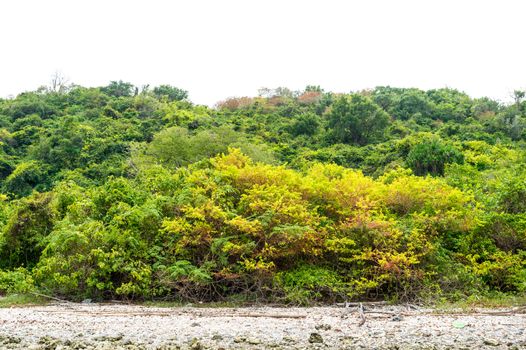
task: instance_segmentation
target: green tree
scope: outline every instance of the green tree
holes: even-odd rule
[[[382,139],[385,130],[388,125],[389,119],[389,115],[377,105],[368,97],[358,94],[354,94],[349,97],[345,96],[340,97],[333,105],[328,115],[329,121],[329,126],[332,132],[333,143],[341,142],[342,143],[352,143],[362,145]]]
[[[153,94],[158,98],[166,97],[168,101],[177,101],[184,100],[188,98],[188,91],[175,87],[168,85],[161,85],[159,86],[154,88],[153,90]]]
[[[13,194],[18,197],[21,196],[26,196],[30,194],[34,188],[44,188],[48,186],[45,183],[46,175],[47,171],[43,165],[35,161],[20,162],[11,174],[4,180],[3,187],[5,192]]]
[[[4,229],[0,234],[0,267],[5,268],[28,267],[32,267],[38,262],[41,253],[46,244],[45,237],[51,232],[53,225],[55,216],[55,212],[50,204],[53,198],[52,194],[47,193],[45,194],[36,194],[21,201],[11,215]]]
[[[101,88],[102,92],[109,96],[116,97],[123,97],[132,96],[134,91],[134,85],[128,82],[124,82],[121,80],[117,81],[111,81],[109,85],[106,86]]]
[[[465,161],[462,153],[452,146],[444,143],[437,139],[430,140],[422,142],[413,147],[407,156],[406,161],[407,165],[413,170],[416,175],[425,175],[429,174],[442,176],[444,174],[445,164],[456,163],[462,164]]]
[[[424,118],[430,118],[433,107],[432,103],[423,91],[416,89],[407,89],[401,96],[395,108],[393,108],[393,116],[401,119],[406,120],[418,114],[420,116]]]
[[[296,136],[300,135],[304,135],[311,136],[317,133],[317,131],[320,125],[320,121],[318,116],[313,113],[307,113],[299,116],[297,118],[293,123],[290,128],[291,133]]]

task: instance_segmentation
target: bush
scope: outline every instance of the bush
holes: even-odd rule
[[[11,268],[24,267],[31,268],[38,263],[42,251],[47,243],[46,239],[53,227],[56,215],[56,213],[50,204],[53,198],[53,194],[48,193],[44,194],[36,194],[20,201],[17,206],[8,219],[7,223],[0,234],[0,267],[7,268]]]
[[[412,169],[415,174],[420,176],[429,174],[443,176],[445,167],[448,164],[457,163],[461,164],[465,161],[462,153],[452,146],[435,139],[415,145],[411,150],[407,156],[406,161],[407,165]]]
[[[498,251],[490,255],[489,259],[479,262],[477,260],[478,256],[474,254],[471,258],[474,273],[482,278],[482,279],[491,289],[504,292],[526,292],[526,252],[523,251],[518,254],[514,254]]]
[[[0,294],[28,293],[35,289],[34,281],[30,273],[26,269],[22,268],[18,268],[11,271],[4,271],[0,270]]]

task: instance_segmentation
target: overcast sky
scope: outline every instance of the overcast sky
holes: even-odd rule
[[[58,70],[74,83],[86,86],[100,86],[119,79],[139,85],[169,84],[189,90],[191,100],[197,103],[211,104],[230,96],[256,95],[258,88],[284,86],[294,89],[302,89],[308,84],[320,85],[326,90],[345,92],[383,85],[429,89],[448,86],[460,89],[475,97],[486,96],[506,100],[514,89],[526,89],[526,1],[518,0],[473,1],[465,0],[365,0],[359,1],[309,0],[194,0],[190,1],[160,0],[88,0],[1,0],[0,5],[0,98],[48,84],[53,73]]]

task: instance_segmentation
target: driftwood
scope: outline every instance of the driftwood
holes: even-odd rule
[[[371,302],[353,302],[337,303],[333,305],[339,306],[346,307],[344,308],[353,307],[359,307],[360,305],[371,306],[381,305],[385,305],[388,303],[385,301],[375,301]]]
[[[485,312],[479,312],[479,314],[496,315],[510,315],[520,313],[526,313],[526,306],[522,306],[511,310],[505,311],[497,311],[493,312],[489,311]]]
[[[450,315],[481,316],[507,316],[519,314],[526,314],[526,306],[521,306],[523,307],[518,307],[514,309],[502,311],[480,311],[474,310],[471,312],[440,312],[442,313],[434,312],[430,312],[425,314],[431,315],[444,316]]]
[[[259,318],[257,317],[268,318],[279,318],[298,319],[302,319],[307,317],[307,315],[301,314],[302,315],[281,314],[253,314],[250,313],[246,314],[239,314],[219,315],[215,315],[211,317],[254,317]]]
[[[69,310],[65,311],[59,310],[35,310],[38,312],[60,314],[80,314],[98,316],[107,316],[111,317],[126,316],[179,316],[186,313],[182,312],[170,312],[156,311],[134,312],[113,312],[90,310]],[[213,314],[207,315],[197,314],[198,317],[231,317],[254,318],[267,318],[290,319],[302,319],[308,316],[304,314],[297,315],[293,314],[275,314],[253,313],[226,313],[224,314]]]
[[[431,310],[432,311],[420,311],[420,307],[416,305],[407,303],[405,306],[407,311],[386,311],[375,309],[375,306],[380,306],[388,304],[384,301],[377,302],[352,302],[338,303],[334,305],[345,307],[341,316],[341,317],[346,318],[351,312],[358,312],[359,321],[358,326],[362,326],[366,321],[366,314],[377,315],[384,315],[398,318],[401,316],[480,316],[507,316],[521,314],[526,314],[526,306],[517,307],[510,310],[488,311],[480,311],[474,310],[466,312],[462,311],[439,312]]]
[[[57,301],[65,303],[73,303],[73,302],[63,299],[62,299],[55,297],[39,293],[34,292],[30,292],[30,294],[37,296],[46,298]]]

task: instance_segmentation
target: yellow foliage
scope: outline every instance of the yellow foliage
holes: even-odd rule
[[[250,220],[241,216],[237,216],[232,219],[225,222],[235,230],[244,233],[255,235],[262,230],[262,226],[260,222],[256,219],[257,220]]]
[[[178,234],[183,233],[187,231],[191,228],[191,226],[187,221],[185,218],[173,218],[175,219],[168,220],[164,220],[162,225],[163,227],[164,232],[174,234]]]

